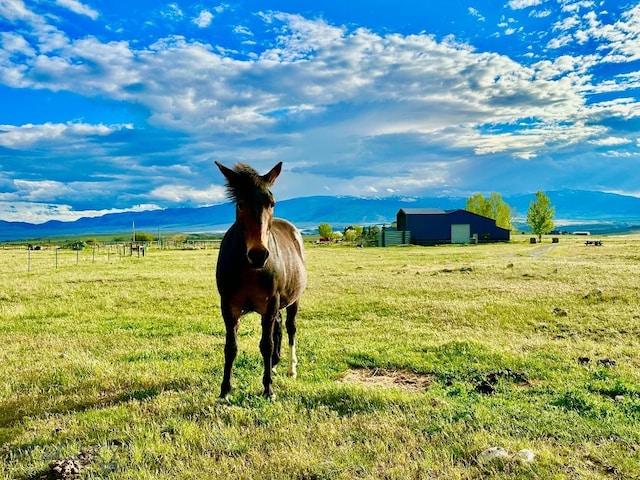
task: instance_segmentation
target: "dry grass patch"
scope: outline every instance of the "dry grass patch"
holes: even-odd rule
[[[423,374],[419,374],[406,370],[400,370],[380,368],[369,369],[369,368],[349,369],[341,381],[347,383],[355,383],[370,387],[387,388],[397,388],[411,392],[421,392],[426,390],[432,382],[431,378],[427,375]]]

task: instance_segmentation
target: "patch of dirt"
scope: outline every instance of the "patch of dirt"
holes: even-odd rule
[[[540,246],[532,249],[528,254],[530,257],[539,258],[540,258],[555,249],[557,245],[550,245],[548,246]]]
[[[348,383],[354,383],[372,387],[387,388],[399,388],[406,391],[415,392],[420,392],[426,390],[432,382],[430,376],[423,374],[419,374],[406,370],[399,370],[379,368],[371,369],[364,368],[362,369],[350,369],[344,376],[341,381]]]

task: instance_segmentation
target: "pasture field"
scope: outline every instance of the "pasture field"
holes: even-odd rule
[[[80,467],[80,478],[143,479],[464,479],[479,478],[561,479],[640,478],[640,236],[603,237],[604,246],[584,246],[584,238],[562,237],[559,244],[530,245],[525,237],[499,245],[373,248],[307,246],[309,285],[299,308],[297,380],[275,375],[276,402],[261,398],[260,320],[254,313],[242,318],[233,389],[228,403],[217,401],[222,376],[224,333],[214,279],[217,250],[149,250],[143,259],[82,252],[54,267],[51,250],[33,251],[28,272],[26,250],[0,249],[0,478],[23,479],[53,478],[48,465],[72,460]],[[506,458],[482,462],[478,454],[497,445],[509,452]],[[532,462],[520,461],[514,454],[524,448],[536,454]],[[288,348],[285,342],[280,372],[285,372]]]

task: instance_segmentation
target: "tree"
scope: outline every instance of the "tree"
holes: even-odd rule
[[[320,223],[318,227],[318,231],[321,238],[325,238],[329,239],[332,238],[333,230],[331,226],[327,223]]]
[[[339,241],[343,239],[343,233],[337,230],[332,232],[330,237],[332,240]]]
[[[511,230],[512,226],[511,209],[508,204],[504,201],[499,193],[492,192],[487,199],[480,193],[475,194],[471,197],[467,199],[466,210],[495,220],[497,226]]]
[[[477,193],[467,199],[466,206],[466,210],[473,213],[484,216],[488,216],[488,201],[481,193]]]
[[[176,234],[172,236],[170,240],[175,244],[178,245],[183,244],[186,242],[187,238],[187,236],[183,234]]]
[[[144,232],[136,232],[135,235],[135,241],[140,242],[150,242],[154,240],[154,236],[152,234]]]
[[[541,241],[542,235],[551,231],[554,226],[553,218],[555,213],[555,207],[550,207],[550,200],[545,193],[541,191],[536,191],[536,199],[531,201],[527,215],[527,223],[534,234],[538,235],[539,241]]]
[[[344,235],[343,237],[345,241],[352,242],[356,239],[357,235],[356,231],[351,228],[349,228],[345,230]]]
[[[372,245],[376,245],[380,234],[380,228],[374,225],[363,229],[363,245],[367,246]]]

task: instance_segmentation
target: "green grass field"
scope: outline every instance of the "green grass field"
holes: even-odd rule
[[[0,249],[0,478],[37,479],[48,473],[50,461],[73,459],[82,466],[80,478],[155,479],[420,479],[515,478],[554,479],[640,478],[640,237],[605,237],[603,247],[584,247],[583,238],[561,237],[559,244],[530,245],[526,237],[501,245],[376,248],[308,245],[309,284],[299,312],[298,380],[275,376],[276,403],[261,398],[262,361],[259,353],[260,321],[254,314],[242,318],[232,394],[228,403],[217,401],[222,374],[224,334],[214,279],[217,250],[168,251],[150,250],[143,259],[89,251],[60,253],[56,269],[53,250],[33,251],[27,272],[27,250]],[[510,457],[487,462],[477,460],[481,451],[496,445],[506,449]],[[536,454],[532,462],[519,461],[513,454],[527,448]]]

